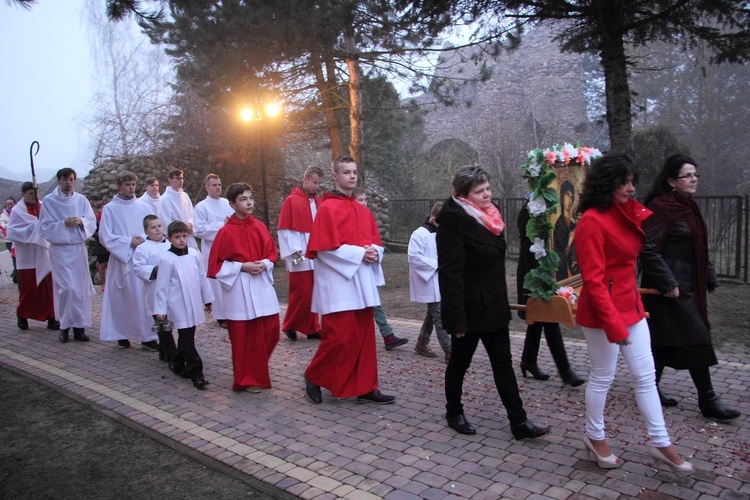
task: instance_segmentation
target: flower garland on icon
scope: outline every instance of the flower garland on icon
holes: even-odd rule
[[[523,177],[527,180],[529,188],[527,208],[531,216],[526,228],[526,235],[533,243],[530,249],[539,264],[524,277],[524,288],[529,291],[529,297],[549,300],[554,293],[567,298],[574,304],[577,298],[571,287],[557,287],[556,274],[560,260],[558,254],[550,249],[549,238],[553,230],[549,213],[556,212],[559,205],[558,192],[550,186],[557,176],[553,167],[590,165],[591,160],[603,155],[598,149],[565,143],[545,149],[538,148],[528,152],[526,164],[522,165]]]

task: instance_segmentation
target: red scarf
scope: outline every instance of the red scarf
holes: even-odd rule
[[[496,206],[492,204],[486,209],[481,209],[467,198],[461,197],[453,197],[457,204],[463,208],[465,212],[476,220],[497,237],[503,231],[505,225],[501,215]]]

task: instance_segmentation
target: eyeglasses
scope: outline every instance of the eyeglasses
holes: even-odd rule
[[[696,180],[700,178],[700,175],[696,173],[689,173],[689,174],[678,176],[675,178],[682,179],[690,179],[695,178]]]

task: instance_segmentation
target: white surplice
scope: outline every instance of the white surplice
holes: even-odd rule
[[[54,297],[54,308],[62,330],[72,327],[83,328],[91,326],[91,298],[95,293],[90,274],[86,240],[91,237],[96,230],[96,220],[94,212],[88,200],[82,194],[74,192],[69,196],[63,195],[58,187],[43,199],[40,217],[40,235],[49,242],[50,262],[52,270]],[[65,219],[72,216],[81,218],[83,224],[73,227],[65,226]]]
[[[410,300],[419,303],[433,303],[441,301],[438,279],[438,266],[436,240],[436,233],[430,231],[424,227],[420,227],[412,233],[408,246],[409,281],[410,287]]]
[[[102,305],[100,339],[104,341],[113,341],[134,338],[144,342],[155,340],[159,337],[151,331],[152,318],[148,315],[144,299],[145,291],[144,282],[133,272],[133,256],[136,250],[131,245],[132,237],[137,236],[145,238],[143,227],[143,218],[151,214],[151,207],[138,202],[137,198],[124,199],[118,195],[103,207],[99,230],[99,241],[111,253],[107,269],[105,290]]]
[[[154,310],[155,314],[166,315],[176,329],[182,329],[187,328],[205,323],[204,305],[213,302],[214,298],[206,275],[206,271],[200,251],[188,247],[189,253],[180,257],[170,251],[166,252],[160,261],[156,280]]]
[[[278,229],[279,253],[280,257],[285,260],[286,270],[290,272],[308,271],[314,269],[314,259],[307,259],[299,261],[295,266],[292,261],[292,256],[299,251],[301,255],[305,255],[310,237],[310,233],[289,229]],[[314,198],[309,198],[309,204],[312,217],[314,221],[317,209]]]
[[[345,244],[334,250],[318,251],[314,271],[314,285],[311,311],[317,313],[322,314],[361,309],[368,307],[373,307],[381,304],[378,286],[382,286],[385,282],[380,263],[383,257],[383,246],[371,245],[378,251],[379,257],[378,262],[371,264],[363,263],[366,248],[354,245]]]
[[[266,266],[266,270],[256,275],[241,271],[242,262],[224,261],[220,270],[217,274],[215,280],[222,287],[226,319],[239,321],[250,320],[260,317],[278,314],[280,310],[278,299],[273,284],[274,284],[273,273],[274,263],[267,259],[262,259]]]
[[[194,225],[194,208],[189,196],[182,190],[176,192],[169,185],[159,199],[157,215],[163,223],[165,235],[171,222],[177,220]],[[191,233],[188,242],[189,247],[196,249],[198,248],[194,237]]]
[[[151,277],[154,267],[158,266],[160,261],[169,249],[171,244],[167,241],[158,242],[148,239],[144,243],[138,246],[135,250],[133,258],[133,272],[144,282],[145,290],[144,295],[147,313],[150,317],[154,315],[155,287],[155,279],[151,281]]]
[[[222,198],[214,199],[209,197],[196,204],[194,211],[194,235],[201,240],[201,250],[204,260],[204,266],[208,268],[208,258],[212,244],[218,231],[223,227],[227,218],[235,213],[226,198]],[[216,319],[226,319],[224,311],[223,299],[223,295],[220,290],[220,285],[216,280],[210,279],[209,283],[212,288],[214,299],[212,310],[212,316]]]
[[[11,211],[7,227],[7,240],[14,242],[16,251],[16,265],[19,270],[35,269],[36,281],[37,287],[51,271],[49,261],[49,244],[40,234],[40,223],[37,217],[29,213],[25,202],[21,201],[15,205]]]

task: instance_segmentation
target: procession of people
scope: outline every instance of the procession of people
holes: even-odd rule
[[[381,265],[385,251],[377,223],[358,187],[359,174],[355,159],[345,156],[334,159],[330,171],[333,189],[319,195],[326,172],[319,166],[309,166],[280,209],[276,243],[268,227],[253,215],[255,204],[252,186],[245,183],[231,184],[223,198],[220,176],[210,173],[203,181],[208,196],[195,206],[183,188],[184,171],[172,168],[163,194],[155,177],[146,178],[146,192],[136,198],[137,175],[126,170],[117,174],[117,194],[102,208],[98,239],[109,254],[99,336],[125,350],[137,339],[142,350],[157,352],[172,372],[204,390],[209,382],[195,342],[196,329],[210,314],[229,334],[234,379],[231,389],[255,394],[273,388],[273,353],[282,332],[289,341],[318,340],[310,365],[300,369],[306,398],[315,405],[351,397],[362,403],[395,404],[398,395],[383,393],[379,384],[375,324],[387,326],[378,288],[386,283]],[[678,404],[658,387],[664,368],[688,369],[698,391],[698,405],[705,417],[728,421],[741,413],[724,405],[714,391],[708,368],[718,362],[711,346],[705,295],[718,286],[707,252],[705,224],[692,198],[699,178],[694,160],[681,155],[671,156],[643,206],[634,200],[638,171],[631,156],[611,152],[593,161],[585,177],[575,222],[572,184],[561,191],[563,214],[558,225],[575,234],[575,251],[566,232],[560,265],[567,264],[563,278],[579,270],[583,281],[577,319],[586,339],[591,366],[588,379],[578,376],[569,363],[557,322],[529,325],[520,370],[542,381],[549,378],[535,362],[543,329],[562,381],[574,388],[587,382],[584,444],[601,468],[619,467],[623,462],[608,448],[603,411],[621,353],[630,369],[636,400],[651,441],[650,455],[682,477],[693,473],[695,468],[678,454],[669,438],[661,407]],[[460,434],[476,434],[462,403],[464,378],[480,340],[488,354],[497,391],[505,409],[514,439],[543,437],[550,430],[529,420],[518,388],[509,339],[510,309],[505,277],[506,223],[492,199],[489,174],[478,165],[459,168],[452,179],[452,197],[435,204],[409,240],[410,300],[428,305],[414,352],[431,359],[438,356],[428,347],[433,327],[447,366],[444,374],[446,425]],[[95,292],[90,276],[87,243],[98,227],[90,202],[75,190],[77,172],[65,167],[57,172],[58,186],[39,203],[32,183],[22,184],[22,202],[10,206],[4,232],[16,251],[19,287],[17,327],[28,330],[28,320],[44,321],[66,343],[89,341],[84,329],[92,326],[91,299]],[[288,301],[283,323],[272,274],[279,258],[290,276]],[[636,261],[640,255],[646,284],[662,293],[642,301],[636,285]],[[524,302],[523,276],[536,266],[523,253],[518,267],[519,300]],[[387,351],[407,342],[386,329],[383,337]],[[522,236],[528,219],[525,205],[517,223]],[[521,252],[528,253],[532,242],[525,238]],[[676,258],[686,261],[675,269]]]

